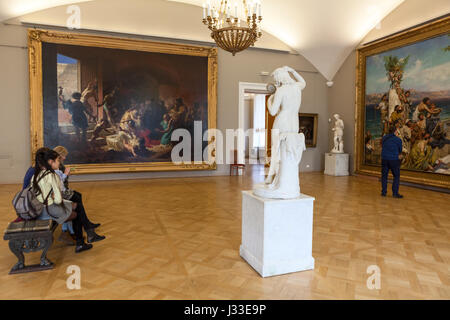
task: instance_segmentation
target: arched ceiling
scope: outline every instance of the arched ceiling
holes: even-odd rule
[[[263,18],[262,26],[263,30],[276,37],[310,61],[328,80],[332,80],[342,64],[353,49],[357,46],[367,33],[375,27],[387,15],[405,0],[262,0]],[[6,20],[50,8],[74,3],[100,1],[102,0],[83,0],[79,1],[67,0],[0,0],[0,21]],[[167,0],[165,1],[201,6],[205,0]],[[205,27],[202,32],[209,35]],[[189,39],[189,35],[183,34],[184,38]],[[150,0],[145,0],[150,8]],[[202,10],[198,10],[200,20]],[[123,1],[131,5],[132,1]],[[228,0],[233,4],[235,0]]]
[[[70,4],[73,3],[78,3],[85,2],[93,0],[76,0],[78,1],[70,0],[0,0],[0,21],[3,21],[20,16],[37,11],[57,6]]]

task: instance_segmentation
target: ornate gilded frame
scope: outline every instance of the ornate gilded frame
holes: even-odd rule
[[[153,42],[141,40],[102,36],[34,29],[28,29],[29,64],[30,108],[31,149],[32,159],[37,149],[43,146],[44,137],[43,112],[42,47],[42,42],[106,48],[173,54],[208,57],[208,129],[216,128],[217,88],[217,48],[180,44]],[[80,164],[70,165],[73,174],[149,171],[170,171],[193,170],[215,170],[217,166],[213,158],[201,163],[183,164],[177,165],[171,162],[146,163]],[[209,142],[214,137],[210,133]],[[214,150],[210,154],[214,155]]]
[[[357,49],[356,88],[355,123],[355,135],[354,156],[355,173],[380,177],[382,172],[379,167],[364,164],[364,156],[365,100],[366,57],[400,47],[418,42],[441,35],[450,33],[450,16],[445,17],[394,35],[360,47]],[[401,180],[409,182],[419,184],[445,188],[450,188],[450,176],[441,174],[401,170]]]

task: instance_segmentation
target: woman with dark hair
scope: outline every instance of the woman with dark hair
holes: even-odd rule
[[[76,253],[91,249],[93,245],[84,243],[82,230],[82,226],[86,224],[87,219],[85,215],[79,214],[75,211],[77,204],[63,199],[61,192],[61,182],[55,171],[59,169],[60,163],[58,153],[50,149],[42,148],[37,151],[35,158],[35,171],[31,180],[31,184],[38,200],[45,205],[43,211],[38,219],[43,220],[51,219],[60,224],[69,221],[73,222],[76,239],[76,246],[75,251]],[[89,231],[85,230],[89,235]]]

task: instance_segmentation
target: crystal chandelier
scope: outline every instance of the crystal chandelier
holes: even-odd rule
[[[243,0],[238,8],[239,0],[235,0],[233,7],[230,0],[210,0],[205,4],[203,4],[203,22],[211,31],[211,36],[220,48],[232,53],[234,55],[238,52],[242,51],[253,45],[262,35],[260,26],[262,18],[261,11],[261,0],[253,0],[249,1]],[[239,17],[245,14],[246,18],[246,25],[241,26],[241,22]]]

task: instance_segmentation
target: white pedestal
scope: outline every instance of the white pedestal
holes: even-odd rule
[[[325,169],[324,173],[328,175],[337,176],[348,176],[349,174],[349,154],[344,154],[346,153],[341,154],[335,153],[326,153],[325,156]]]
[[[314,269],[314,259],[312,255],[313,211],[314,198],[306,195],[301,194],[299,198],[287,200],[266,199],[255,196],[252,191],[243,191],[242,214],[242,243],[240,247],[240,254],[262,277],[266,277],[295,272]]]

